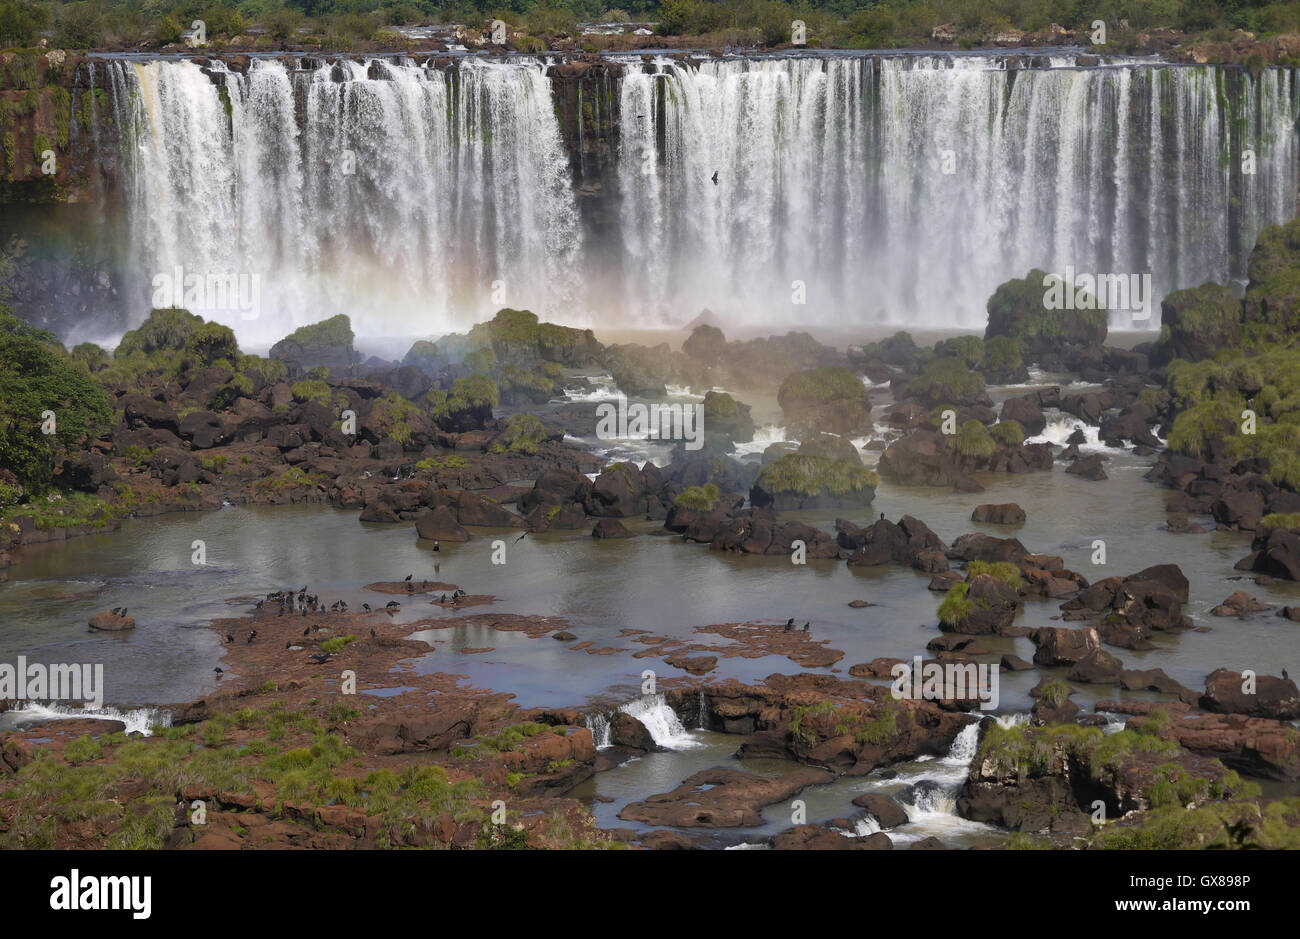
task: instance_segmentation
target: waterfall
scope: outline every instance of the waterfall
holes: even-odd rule
[[[657,746],[670,750],[678,750],[695,748],[703,745],[692,738],[662,693],[642,695],[642,696],[622,706],[619,710],[637,719],[647,728]]]
[[[987,299],[998,284],[1036,268],[1099,274],[1151,274],[1155,312],[1149,322],[1112,310],[1113,326],[1155,327],[1160,297],[1172,289],[1243,277],[1249,249],[1261,228],[1295,213],[1297,89],[1293,70],[1248,71],[1117,58],[1078,68],[1074,56],[854,55],[679,60],[613,56],[607,106],[574,90],[579,116],[568,138],[557,116],[559,87],[542,58],[465,59],[442,67],[401,57],[359,61],[256,58],[242,74],[217,61],[105,59],[101,64],[117,127],[130,243],[132,317],[142,319],[158,273],[255,276],[260,288],[258,310],[197,309],[255,344],[272,342],[302,324],[346,312],[363,338],[433,335],[464,328],[503,306],[527,307],[555,321],[608,326],[681,325],[707,306],[725,321],[981,328]],[[614,130],[612,156],[590,155],[582,145],[600,127]]]
[[[667,58],[625,76],[621,86],[623,134],[619,168],[625,248],[646,277],[627,283],[626,305],[651,321],[708,307],[716,313],[770,321],[870,322],[979,328],[984,322],[986,300],[1000,282],[1038,267],[1057,272],[1152,274],[1153,319],[1137,323],[1128,312],[1113,311],[1112,325],[1151,328],[1158,323],[1158,299],[1171,290],[1244,275],[1245,257],[1261,226],[1293,217],[1295,206],[1297,108],[1293,72],[1268,69],[1257,79],[1240,72],[1234,89],[1222,68],[1159,66],[1134,60],[1078,69],[1070,58],[1054,57],[1047,68],[1012,69],[996,57],[923,56],[708,60],[695,67]],[[1241,151],[1254,150],[1254,174],[1241,170]],[[791,301],[795,280],[806,287],[806,306]]]
[[[154,727],[171,727],[171,712],[165,709],[145,707],[123,710],[114,707],[84,708],[55,704],[22,703],[11,711],[20,723],[26,724],[52,720],[68,720],[95,719],[119,721],[124,724],[126,733],[138,733],[144,736],[151,736]]]
[[[586,727],[591,731],[595,745],[598,750],[605,749],[611,746],[610,734],[611,730],[609,718],[603,714],[592,714],[585,718]]]
[[[180,266],[187,274],[257,276],[261,308],[252,318],[243,311],[196,309],[236,328],[241,337],[271,342],[303,324],[342,312],[352,314],[358,334],[410,336],[462,328],[505,305],[528,306],[544,314],[560,312],[576,284],[573,263],[581,242],[568,165],[542,61],[491,64],[468,60],[454,72],[383,59],[291,70],[275,59],[255,59],[245,75],[229,71],[218,61],[208,71],[189,61],[109,62],[118,124],[124,141],[127,209],[132,233],[137,292],[145,298],[151,278]]]

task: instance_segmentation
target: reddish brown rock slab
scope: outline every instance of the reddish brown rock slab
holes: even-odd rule
[[[1249,775],[1288,782],[1300,780],[1300,736],[1290,722],[1235,714],[1217,715],[1198,716],[1171,721],[1159,731],[1161,736],[1175,741],[1194,754],[1218,759],[1227,767]],[[1129,721],[1129,726],[1138,727],[1149,718],[1135,717]]]
[[[791,797],[809,786],[830,782],[836,775],[826,770],[802,767],[779,777],[766,777],[734,769],[716,768],[694,774],[672,791],[652,796],[643,801],[631,803],[619,812],[619,818],[644,824],[682,828],[707,827],[750,827],[762,824],[761,808]]]
[[[716,668],[718,660],[717,656],[690,656],[678,654],[664,657],[663,661],[670,666],[683,670],[691,674],[704,674]]]

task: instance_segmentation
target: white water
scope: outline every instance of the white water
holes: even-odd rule
[[[610,720],[603,714],[593,714],[586,717],[585,722],[587,727],[592,733],[595,745],[598,750],[607,748],[611,746],[610,733]]]
[[[1208,68],[1152,68],[1150,63],[1075,69],[1070,57],[1054,57],[1054,68],[1011,71],[986,56],[910,56],[716,60],[692,66],[667,58],[624,78],[619,89],[623,130],[620,158],[625,245],[647,276],[628,284],[625,303],[650,321],[707,308],[720,315],[779,321],[863,322],[980,327],[986,300],[998,283],[1036,267],[1058,271],[1152,273],[1157,301],[1169,289],[1229,277],[1227,219],[1235,211],[1230,195],[1228,95],[1223,72]],[[1296,150],[1291,73],[1269,70],[1257,81],[1245,77],[1239,98],[1244,145],[1256,151],[1256,174],[1247,178],[1239,215],[1249,247],[1261,225],[1293,214]],[[791,285],[798,279],[807,289],[806,306],[794,305]]]
[[[261,316],[248,321],[235,311],[211,316],[236,328],[241,339],[275,341],[297,326],[341,312],[351,314],[358,335],[383,336],[442,333],[512,304],[553,315],[573,298],[581,240],[567,161],[542,61],[489,64],[469,59],[454,73],[379,59],[292,73],[275,60],[254,60],[245,76],[217,69],[229,95],[229,120],[217,86],[191,62],[110,62],[117,119],[123,131],[132,246],[145,297],[151,277],[181,264],[187,272],[254,274],[260,279]]]
[[[144,736],[151,736],[154,727],[171,727],[171,711],[158,708],[139,708],[123,710],[114,707],[82,708],[56,704],[48,705],[24,702],[10,711],[20,724],[35,723],[52,720],[98,719],[124,722],[126,733],[138,733]]]
[[[647,729],[658,746],[671,750],[692,749],[703,745],[694,739],[673,710],[667,703],[663,694],[642,695],[642,696],[622,706],[619,710],[639,720]]]
[[[744,322],[981,327],[987,298],[998,283],[1032,269],[1153,274],[1156,302],[1170,289],[1238,276],[1259,227],[1294,215],[1297,156],[1294,73],[1271,68],[1232,91],[1225,70],[1114,60],[1105,68],[1073,68],[1071,56],[1053,56],[1049,67],[1008,71],[994,56],[853,56],[629,62],[617,84],[620,135],[607,187],[616,204],[595,246],[574,186],[543,60],[489,63],[471,58],[450,71],[384,58],[292,71],[273,59],[255,60],[245,76],[182,61],[110,62],[110,93],[124,142],[124,181],[136,281],[128,290],[144,304],[151,277],[181,264],[188,273],[256,275],[260,285],[260,316],[205,310],[253,343],[276,340],[298,325],[347,312],[363,337],[437,335],[511,304],[562,322],[657,326],[685,323],[703,307]],[[1256,172],[1244,176],[1235,157],[1243,147],[1254,151]],[[793,281],[807,288],[805,305],[792,303]],[[1228,244],[1230,220],[1241,229],[1241,245]],[[1115,326],[1131,326],[1126,314],[1112,313]]]
[[[970,765],[976,754],[979,734],[979,721],[972,721],[959,732],[946,755],[938,760],[916,760],[909,767],[900,768],[897,776],[891,779],[869,779],[860,791],[881,791],[890,794],[899,801],[908,816],[908,823],[886,832],[894,843],[909,843],[928,837],[940,838],[994,832],[989,826],[963,819],[955,814],[956,795],[968,776]],[[858,820],[853,835],[862,837],[880,830],[878,823],[871,817]],[[935,782],[937,787],[916,790],[910,802],[901,795],[902,788],[923,781]]]

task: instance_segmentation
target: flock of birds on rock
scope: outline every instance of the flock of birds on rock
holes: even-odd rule
[[[795,620],[792,616],[787,622],[784,627],[784,632],[791,632],[794,627]],[[803,632],[810,632],[810,622],[805,622],[800,630]]]
[[[297,613],[304,617],[311,613],[330,611],[346,613],[350,610],[346,601],[338,600],[327,606],[317,595],[308,593],[308,585],[298,590],[287,589],[275,591],[256,601],[254,611],[266,610],[268,602],[276,605],[277,617]],[[395,600],[390,600],[381,611],[393,616],[400,608],[401,604]],[[308,657],[314,663],[323,664],[331,658],[331,653],[314,653]],[[467,593],[458,587],[450,596],[454,607]],[[303,630],[302,637],[308,638],[322,628],[318,625],[311,625]],[[404,578],[407,593],[413,593],[415,587],[412,573]],[[245,644],[252,644],[258,636],[257,629],[249,629]],[[226,644],[234,644],[235,635],[228,631],[225,636]],[[365,613],[379,612],[364,602],[361,607]],[[115,615],[126,616],[127,607],[112,610]],[[442,594],[439,604],[447,604],[448,594]],[[286,641],[285,650],[294,649],[293,641]],[[217,667],[213,671],[220,677],[224,674],[224,669]],[[373,627],[369,630],[371,638],[377,638],[377,631]],[[421,590],[427,590],[429,583],[427,579],[422,582]]]

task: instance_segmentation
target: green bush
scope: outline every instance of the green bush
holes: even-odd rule
[[[80,452],[87,440],[98,436],[111,425],[113,411],[108,396],[78,363],[66,356],[52,335],[32,327],[0,308],[0,465],[11,471],[29,495],[40,495],[52,485],[56,460],[60,452]],[[54,434],[43,433],[46,411],[54,412]]]

